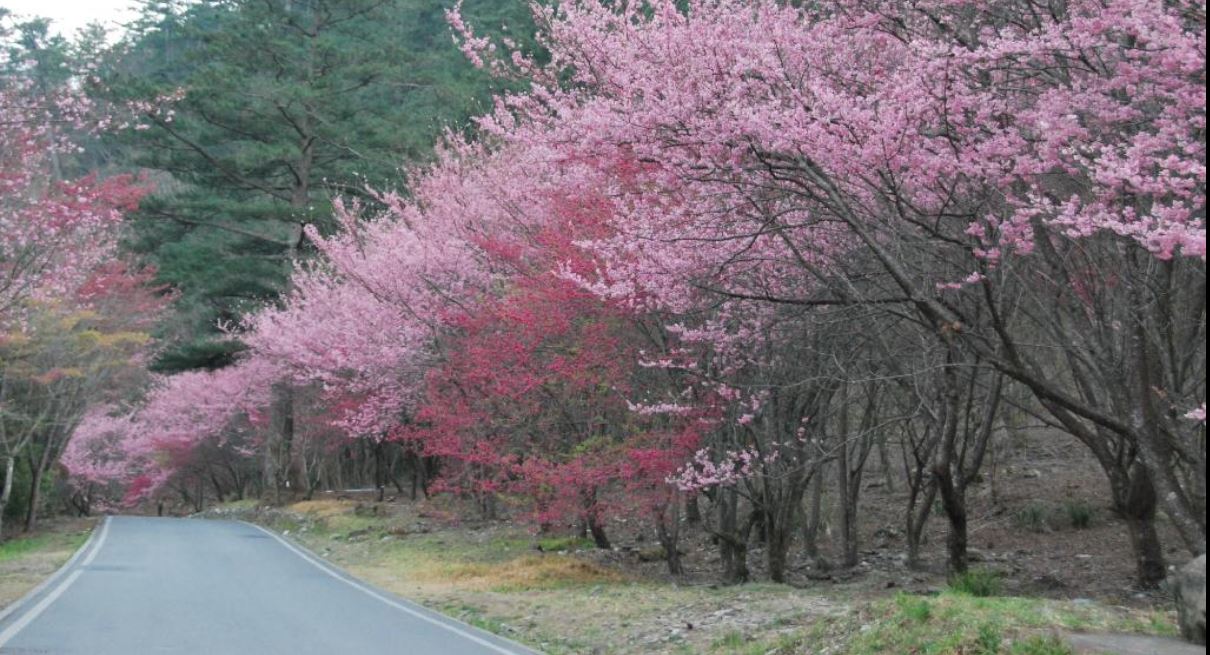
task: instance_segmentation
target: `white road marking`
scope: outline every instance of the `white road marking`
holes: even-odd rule
[[[109,516],[102,521],[102,530],[95,530],[88,541],[76,551],[70,559],[53,574],[37,586],[28,592],[21,598],[11,604],[6,608],[0,611],[0,624],[25,604],[29,602],[67,572],[85,553],[89,553],[102,532],[108,526]]]
[[[37,604],[7,628],[4,632],[0,632],[0,649],[34,620],[56,600],[82,575],[83,571],[78,568],[66,578],[63,583],[48,594]]]
[[[103,524],[96,545],[80,565],[83,567],[89,566],[96,557],[100,550],[102,545],[106,539],[110,523],[108,517]]]
[[[0,622],[15,612],[31,599],[35,597],[64,573],[73,567],[76,560],[87,550],[88,554],[81,563],[81,567],[87,566],[93,561],[100,550],[107,536],[110,520],[106,517],[101,528],[87,544],[82,548],[56,573],[0,614]],[[4,646],[55,602],[84,572],[82,567],[74,571],[36,604],[0,633],[0,649]]]
[[[449,623],[427,615],[389,598],[358,582],[342,576],[325,563],[318,561],[307,553],[301,550],[275,533],[256,524],[243,522],[267,534],[289,550],[328,575],[388,605],[412,616],[449,631],[502,655],[517,655],[518,651],[505,648]]]

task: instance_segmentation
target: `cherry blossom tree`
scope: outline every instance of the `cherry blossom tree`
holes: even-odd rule
[[[86,481],[118,478],[131,501],[197,482],[218,452],[266,459],[265,482],[279,490],[300,468],[292,440],[257,440],[258,428],[291,418],[265,411],[274,390],[306,390],[323,419],[315,445],[334,437],[441,460],[438,487],[474,497],[489,514],[505,491],[540,525],[579,522],[605,547],[608,515],[638,508],[652,519],[674,573],[682,502],[702,496],[712,504],[705,527],[718,541],[728,581],[746,581],[750,540],[764,541],[770,578],[783,580],[808,491],[834,470],[844,564],[857,560],[857,503],[867,459],[888,434],[901,434],[909,474],[908,551],[915,564],[921,529],[937,497],[950,527],[946,558],[956,572],[966,568],[967,488],[978,480],[1007,404],[1079,439],[1100,463],[1132,539],[1140,584],[1153,585],[1165,570],[1154,514],[1162,508],[1192,552],[1205,551],[1205,13],[1195,3],[1124,0],[1037,2],[845,0],[824,5],[758,0],[582,1],[536,6],[544,54],[539,61],[477,36],[455,9],[449,19],[472,62],[529,83],[499,97],[474,143],[451,136],[434,165],[411,172],[407,194],[374,193],[377,210],[336,203],[337,233],[306,232],[320,256],[296,268],[290,294],[230,329],[252,349],[234,369],[161,379],[133,415],[116,409],[95,414],[70,459]],[[123,468],[109,457],[119,430]],[[284,423],[270,433],[295,435]]]
[[[191,372],[154,380],[144,401],[132,411],[114,407],[100,407],[91,412],[76,431],[63,463],[80,484],[113,485],[121,494],[110,501],[132,504],[151,498],[169,489],[179,475],[196,474],[194,467],[207,448],[229,449],[235,457],[252,458],[258,454],[238,432],[248,427],[237,422],[242,418],[254,424],[265,422],[273,382],[281,375],[277,367],[263,360],[250,358],[232,367],[212,372]]]
[[[111,257],[116,226],[146,190],[128,177],[65,179],[59,173],[59,159],[75,151],[70,130],[87,127],[90,107],[81,94],[67,91],[53,95],[38,94],[30,82],[16,77],[0,77],[0,197],[0,320],[11,321],[20,304],[31,298],[44,299],[69,296],[90,277],[91,271]]]
[[[129,176],[68,178],[63,172],[76,150],[79,135],[108,128],[112,120],[73,85],[35,84],[22,62],[7,62],[0,80],[0,373],[0,456],[4,463],[4,486],[0,496],[0,510],[9,503],[17,457],[25,458],[31,484],[26,529],[34,527],[41,504],[41,482],[54,465],[66,441],[89,404],[103,400],[139,377],[150,322],[162,307],[162,293],[148,284],[150,275],[118,260],[116,246],[122,218],[146,192],[146,187]]]
[[[612,187],[621,196],[611,235],[593,245],[608,267],[594,288],[605,298],[634,298],[683,311],[700,290],[776,304],[852,304],[910,313],[959,367],[978,360],[1028,388],[1055,421],[1097,450],[1125,449],[1136,458],[1191,551],[1205,551],[1204,474],[1198,473],[1200,430],[1179,418],[1204,399],[1204,354],[1197,321],[1177,325],[1163,316],[1198,317],[1198,288],[1204,288],[1205,88],[1204,22],[1193,6],[1134,1],[1067,3],[1060,12],[1026,3],[930,2],[901,5],[857,0],[816,8],[772,2],[654,2],[618,6],[590,1],[540,9],[551,63],[541,65],[520,55],[492,60],[491,47],[459,23],[467,50],[503,74],[520,74],[536,81],[533,90],[504,98],[482,126],[500,140],[559,151],[564,161],[636,161]],[[1051,295],[1031,308],[1028,320],[1008,320],[1018,293],[1094,287],[1119,307],[1148,308],[1134,317],[1086,313],[1069,297]],[[1106,376],[1092,351],[1113,341],[1118,361],[1134,361],[1147,380]],[[1069,335],[1081,321],[1089,328],[1086,341],[1027,347],[1037,335]],[[1194,365],[1165,356],[1164,344],[1190,344]],[[1112,257],[1114,274],[1089,268],[1082,252]],[[1046,354],[1054,346],[1068,354],[1058,361]]]
[[[169,299],[150,283],[152,271],[131,272],[121,263],[110,263],[95,270],[72,297],[24,304],[21,322],[0,333],[0,441],[0,454],[6,459],[6,490],[12,484],[13,462],[23,457],[30,481],[25,529],[32,529],[40,512],[42,482],[55,466],[78,425],[93,421],[91,406],[121,403],[144,384],[146,357],[152,340],[149,331]]]

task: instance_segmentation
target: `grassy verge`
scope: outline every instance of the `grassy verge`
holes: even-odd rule
[[[47,522],[42,529],[31,535],[23,535],[0,542],[0,608],[5,607],[18,599],[63,565],[88,538],[95,520],[63,520]]]
[[[1108,607],[1090,602],[1075,602],[1013,597],[981,597],[950,590],[933,597],[900,594],[870,603],[859,612],[838,621],[839,625],[824,625],[816,629],[826,632],[835,629],[853,634],[844,652],[853,655],[873,655],[883,653],[915,653],[921,655],[961,654],[966,655],[1070,655],[1071,650],[1055,637],[1058,631],[1127,633],[1172,636],[1175,631],[1171,616],[1161,612]]]
[[[227,510],[285,533],[362,579],[495,633],[521,641],[551,655],[575,654],[762,655],[914,653],[924,655],[1066,655],[1066,650],[1049,636],[1057,629],[1172,634],[1172,616],[1093,603],[974,595],[970,592],[998,594],[994,581],[977,578],[955,581],[955,588],[934,596],[871,594],[858,586],[826,585],[805,589],[761,583],[736,587],[690,586],[637,578],[622,563],[589,556],[590,545],[574,539],[536,539],[510,526],[456,527],[435,512],[427,515],[412,506],[360,504],[349,501],[317,501],[269,511]]]

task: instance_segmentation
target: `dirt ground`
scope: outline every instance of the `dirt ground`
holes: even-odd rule
[[[1134,565],[1125,524],[1110,509],[1108,483],[1097,465],[1080,444],[1062,435],[1052,435],[1023,445],[1016,452],[1000,453],[1003,463],[986,469],[984,481],[969,490],[970,546],[973,565],[1001,572],[1007,593],[1059,599],[1093,599],[1110,604],[1149,607],[1168,604],[1169,598],[1165,591],[1142,592],[1133,585]],[[934,511],[928,526],[923,554],[924,571],[908,571],[904,566],[904,511],[907,495],[900,481],[895,494],[887,490],[877,472],[868,473],[859,513],[862,563],[857,570],[826,573],[814,569],[799,551],[795,555],[793,583],[810,586],[834,580],[849,582],[877,593],[891,585],[911,591],[922,591],[944,584],[946,522],[941,512]],[[1181,566],[1190,559],[1171,525],[1161,514],[1158,527],[1170,566]],[[700,537],[692,548],[694,577],[707,577],[717,570],[717,557]],[[1072,527],[1067,508],[1084,507],[1091,512],[1091,523],[1085,528]],[[763,550],[757,546],[750,556],[755,576],[764,575]],[[820,540],[825,559],[837,560],[826,536]],[[658,574],[657,566],[646,574]]]
[[[1006,463],[988,467],[983,481],[968,490],[971,558],[974,565],[1001,573],[1006,593],[1058,599],[1090,599],[1111,604],[1144,608],[1168,605],[1169,597],[1165,591],[1141,591],[1133,585],[1134,565],[1125,525],[1110,509],[1108,483],[1097,465],[1080,444],[1063,435],[1050,435],[1021,445],[1016,451],[999,453]],[[948,525],[940,511],[934,511],[927,528],[921,570],[908,570],[904,565],[906,545],[903,539],[907,493],[901,480],[893,492],[887,489],[878,470],[868,471],[859,510],[862,563],[854,570],[821,570],[797,548],[792,552],[790,584],[806,588],[839,585],[853,594],[885,595],[887,588],[921,593],[945,585],[944,544]],[[669,580],[660,562],[642,562],[637,554],[654,546],[654,535],[643,526],[616,522],[612,527],[620,553],[583,553],[594,560],[640,572],[641,577]],[[720,566],[716,550],[701,531],[688,530],[685,537],[687,575],[681,583],[708,584],[717,579]],[[1170,567],[1179,567],[1190,559],[1171,525],[1161,514],[1158,526]],[[750,565],[755,579],[766,577],[763,548],[757,543],[750,552]],[[1092,519],[1086,528],[1072,527],[1068,507],[1087,508]],[[826,524],[819,543],[825,560],[838,561]]]
[[[1110,604],[1144,608],[1166,606],[1170,600],[1166,590],[1141,591],[1134,586],[1134,565],[1125,524],[1111,512],[1108,483],[1096,463],[1080,444],[1063,435],[1049,435],[999,454],[1004,463],[987,467],[985,480],[969,489],[971,558],[975,566],[999,572],[1007,593],[1057,599],[1089,599]],[[908,570],[905,565],[904,516],[907,494],[901,481],[894,492],[887,489],[877,469],[868,473],[859,512],[862,563],[854,570],[821,569],[798,548],[792,550],[790,584],[804,589],[837,586],[850,595],[884,595],[889,588],[922,593],[945,585],[944,542],[948,525],[940,511],[934,511],[927,528],[921,570]],[[614,551],[579,549],[577,556],[649,581],[695,586],[716,584],[721,568],[716,548],[704,532],[687,527],[682,538],[686,575],[677,579],[667,575],[663,562],[646,556],[656,547],[655,533],[644,522],[619,519],[609,525]],[[1190,559],[1173,527],[1161,513],[1157,524],[1170,567],[1179,567]],[[748,562],[755,580],[767,579],[763,547],[754,543]],[[473,521],[445,522],[445,527],[474,530],[511,529],[509,523],[494,525]],[[1072,506],[1088,508],[1091,520],[1085,528],[1072,527],[1067,511]],[[826,522],[819,542],[824,560],[838,560]],[[457,515],[456,509],[432,510],[438,526],[444,514]]]

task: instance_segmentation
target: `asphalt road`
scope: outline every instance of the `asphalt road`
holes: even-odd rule
[[[68,564],[42,586],[0,614],[0,653],[15,655],[50,654],[110,655],[169,654],[212,655],[269,654],[534,655],[530,650],[429,611],[353,579],[278,536],[246,523],[203,520],[118,517],[107,520]]]

